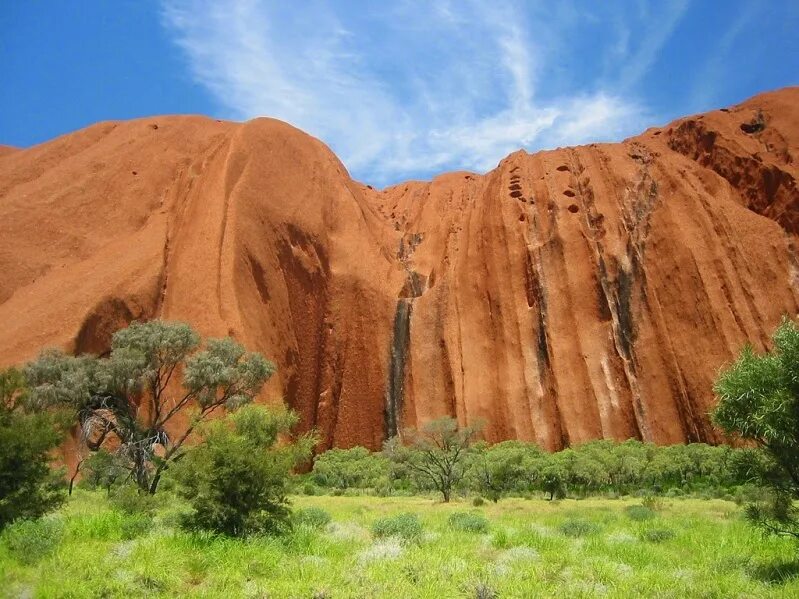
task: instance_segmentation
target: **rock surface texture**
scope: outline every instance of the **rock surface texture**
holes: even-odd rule
[[[324,144],[282,122],[263,118],[241,124],[196,117],[163,117],[102,123],[29,149],[1,148],[0,165],[0,366],[31,360],[45,345],[77,352],[105,353],[113,331],[136,319],[161,318],[191,322],[203,335],[229,335],[272,358],[280,369],[264,393],[265,400],[283,396],[302,417],[302,428],[317,427],[322,445],[379,447],[386,436],[434,417],[451,414],[464,424],[482,420],[489,441],[519,437],[554,449],[596,438],[637,438],[662,443],[719,440],[708,421],[714,375],[748,340],[761,350],[781,316],[799,311],[799,187],[799,87],[758,96],[734,107],[676,121],[623,142],[509,155],[489,174],[449,173],[428,182],[408,182],[380,191],[354,181]]]

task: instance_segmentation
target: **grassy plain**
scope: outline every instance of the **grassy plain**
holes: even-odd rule
[[[173,502],[151,517],[125,515],[111,508],[101,493],[81,491],[59,512],[27,527],[14,526],[0,535],[0,597],[251,597],[323,599],[386,597],[390,598],[653,597],[664,598],[799,597],[799,557],[795,543],[785,539],[762,538],[741,519],[741,509],[730,501],[668,498],[655,512],[630,507],[641,503],[635,499],[533,500],[512,498],[476,507],[464,500],[445,505],[429,497],[390,497],[302,496],[293,498],[294,508],[323,508],[333,520],[319,529],[301,525],[284,538],[228,539],[179,531],[176,523],[181,506]],[[371,529],[377,519],[408,512],[416,514],[423,525],[421,535],[407,542],[391,537],[376,538]],[[477,525],[468,530],[454,528],[449,517],[456,512],[480,513],[484,518],[464,519]]]

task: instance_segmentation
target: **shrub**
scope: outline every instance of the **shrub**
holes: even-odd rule
[[[675,534],[672,530],[661,528],[648,528],[641,531],[640,536],[641,540],[653,543],[659,543],[674,539]]]
[[[311,528],[320,529],[324,527],[331,522],[332,518],[328,512],[321,508],[315,507],[310,507],[295,511],[293,515],[293,519],[296,524],[307,526]]]
[[[126,517],[122,522],[120,527],[121,533],[122,540],[130,540],[147,534],[153,527],[153,520],[150,516],[143,514],[137,514]]]
[[[642,521],[654,518],[656,514],[652,509],[643,505],[632,505],[625,508],[626,513],[629,518],[635,521]]]
[[[449,516],[448,521],[449,526],[454,529],[466,532],[477,533],[487,533],[489,528],[489,521],[482,515],[477,513],[459,512],[454,512]]]
[[[297,421],[297,416],[288,411],[249,404],[227,417],[208,424],[201,433],[205,440],[187,452],[183,460],[175,464],[174,476],[179,485],[178,493],[191,504],[191,510],[183,519],[183,526],[189,529],[210,531],[232,536],[243,536],[251,534],[278,534],[286,531],[289,525],[288,493],[291,470],[309,456],[314,439],[307,436],[301,437],[292,445],[279,443],[280,435],[287,433]]]
[[[0,529],[18,519],[29,519],[36,518],[59,506],[66,497],[63,475],[50,469],[51,456],[50,452],[59,445],[64,436],[65,423],[61,415],[45,412],[31,402],[26,380],[23,374],[16,369],[0,370]]]
[[[476,496],[472,501],[473,506],[478,507],[479,507],[485,504],[485,500],[480,496]]]
[[[749,504],[746,510],[747,519],[767,533],[799,538],[799,511],[795,506],[799,491],[799,325],[786,317],[773,335],[773,350],[763,355],[757,355],[751,345],[746,346],[735,363],[721,372],[714,386],[714,390],[719,399],[713,415],[713,421],[727,433],[756,443],[761,451],[739,453],[748,481],[770,490],[772,497],[766,501]]]
[[[140,492],[138,488],[133,485],[129,484],[116,488],[109,497],[111,503],[114,508],[128,515],[139,515],[152,516],[155,512],[160,502],[158,499],[147,493]]]
[[[572,519],[566,521],[559,526],[560,532],[566,536],[575,538],[587,536],[595,534],[599,532],[599,526],[587,520],[577,519]]]
[[[63,525],[61,521],[53,518],[47,518],[38,520],[20,520],[8,526],[3,535],[3,539],[10,553],[20,562],[26,564],[33,564],[49,554],[53,553],[60,543],[63,536]]]
[[[665,506],[663,499],[652,495],[648,495],[642,499],[642,505],[650,510],[654,511],[658,511],[662,510]]]
[[[422,524],[416,515],[412,513],[404,513],[393,516],[381,518],[375,521],[372,526],[372,533],[375,538],[396,537],[406,541],[417,541],[421,538],[422,532]]]

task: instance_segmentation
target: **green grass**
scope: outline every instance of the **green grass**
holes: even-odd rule
[[[148,524],[112,509],[102,495],[81,491],[42,528],[0,535],[0,597],[293,597],[302,598],[433,597],[676,597],[799,597],[799,556],[796,545],[787,539],[763,538],[743,521],[737,505],[721,500],[669,499],[653,516],[639,521],[629,517],[627,508],[641,501],[592,499],[555,501],[508,499],[474,508],[467,500],[445,505],[425,497],[295,497],[294,507],[324,509],[333,519],[325,526],[298,524],[290,537],[237,540],[181,532],[176,527],[179,505],[165,506]],[[373,535],[374,525],[401,514],[414,514],[421,524],[421,534],[411,542]],[[457,526],[466,513],[486,517],[488,527]],[[31,535],[30,548],[19,536]]]

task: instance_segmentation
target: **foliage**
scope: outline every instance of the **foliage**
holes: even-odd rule
[[[81,470],[82,476],[81,485],[90,489],[103,489],[110,496],[112,488],[126,479],[128,472],[127,464],[119,454],[101,448],[83,461]]]
[[[478,427],[460,427],[455,419],[449,418],[441,418],[427,422],[420,430],[408,429],[404,433],[409,444],[405,445],[397,438],[389,440],[385,445],[384,452],[392,462],[406,469],[423,485],[429,485],[442,494],[443,502],[449,502],[454,488],[464,477],[468,462],[468,453],[478,431]]]
[[[656,516],[655,512],[651,509],[643,505],[630,505],[625,508],[625,512],[630,519],[636,521],[643,521],[652,519]]]
[[[484,516],[478,513],[470,512],[454,512],[449,516],[448,521],[449,526],[455,530],[476,533],[487,533],[489,528],[489,522]]]
[[[661,543],[672,539],[675,537],[675,533],[671,529],[651,527],[653,528],[646,528],[641,531],[640,536],[641,540],[652,543]]]
[[[36,518],[60,505],[65,500],[65,484],[61,473],[50,468],[51,451],[57,447],[65,435],[65,423],[60,414],[44,411],[35,412],[32,408],[26,381],[22,372],[12,368],[0,372],[0,530],[15,520]]]
[[[372,534],[377,538],[395,537],[408,542],[420,540],[422,535],[423,527],[417,515],[407,512],[392,516],[377,519],[372,526]]]
[[[485,535],[464,533],[451,528],[448,519],[453,510],[416,497],[325,496],[292,498],[297,508],[319,507],[330,513],[334,522],[323,530],[297,526],[296,535],[240,538],[181,530],[170,516],[175,505],[162,499],[149,532],[135,529],[139,526],[109,504],[104,490],[92,491],[80,488],[55,516],[65,527],[57,547],[32,563],[22,563],[10,551],[0,532],[0,596],[21,597],[311,597],[323,591],[330,597],[415,597],[429,599],[444,597],[474,597],[479,582],[500,597],[799,597],[799,570],[794,543],[788,538],[754,536],[733,502],[684,498],[669,501],[656,520],[642,524],[624,517],[624,508],[640,500],[591,498],[548,503],[542,496],[531,499],[507,497],[496,504],[488,502],[481,511],[495,531],[503,531],[504,539],[495,546]],[[390,538],[374,540],[368,530],[376,516],[389,516],[411,511],[424,523],[422,543],[403,543]],[[575,514],[602,527],[598,535],[576,539],[559,534],[558,525]],[[641,540],[641,530],[648,526],[676,531],[674,539],[660,543]],[[168,497],[161,488],[155,499]]]
[[[24,564],[33,564],[56,550],[62,539],[64,527],[61,520],[53,518],[44,518],[37,520],[19,520],[10,525],[4,532],[3,539],[4,543],[15,558]]]
[[[518,441],[506,441],[490,446],[481,444],[471,453],[468,468],[473,483],[472,487],[490,500],[496,502],[507,493],[517,488],[519,481],[523,480],[528,471],[525,467],[531,458],[528,445]]]
[[[486,495],[495,502],[503,497],[516,496],[528,497],[539,491],[551,499],[560,499],[570,496],[582,497],[602,495],[612,497],[631,495],[641,496],[644,504],[654,510],[660,509],[658,495],[708,494],[715,497],[749,493],[752,450],[696,443],[661,447],[635,440],[620,442],[606,440],[590,442],[550,454],[532,443],[508,441],[490,445],[482,442],[470,445],[462,452],[450,490],[467,491],[476,495],[474,502],[478,506]],[[412,444],[403,447],[398,438],[387,441],[382,455],[367,452],[363,447],[350,450],[332,450],[317,456],[312,479],[315,483],[312,493],[342,494],[345,490],[356,489],[384,496],[438,489],[437,470],[418,472],[421,451]],[[371,474],[357,475],[358,467],[370,472],[371,465],[379,464]],[[390,459],[390,475],[385,474],[385,456]]]
[[[761,451],[748,453],[737,460],[736,466],[750,482],[768,489],[771,495],[765,500],[749,504],[746,513],[752,522],[766,532],[799,538],[799,514],[794,504],[799,497],[799,327],[789,319],[784,319],[773,335],[773,351],[758,356],[750,345],[745,347],[736,362],[719,375],[714,388],[719,398],[719,402],[713,414],[714,421],[728,433],[757,444]]]
[[[295,511],[293,515],[293,520],[296,524],[318,529],[322,529],[330,523],[332,519],[328,511],[318,507],[310,507]]]
[[[586,519],[569,519],[561,524],[559,528],[562,534],[571,537],[577,538],[597,534],[600,530],[598,525]]]
[[[289,512],[287,495],[290,473],[298,463],[309,458],[314,439],[308,435],[292,443],[280,443],[280,436],[286,434],[297,421],[297,416],[292,412],[281,409],[252,405],[245,407],[223,419],[209,423],[199,432],[203,442],[186,452],[183,459],[175,465],[173,474],[178,486],[178,493],[191,504],[192,511],[184,517],[184,525],[190,529],[211,531],[231,536],[242,536],[259,533],[276,534],[285,531],[289,525]]]
[[[316,456],[311,477],[318,485],[330,488],[346,489],[355,488],[375,488],[390,475],[389,461],[382,454],[374,453],[363,447],[355,447],[347,449],[331,449]]]
[[[147,493],[140,493],[138,489],[132,484],[117,485],[108,496],[111,503],[116,509],[125,514],[136,516],[140,515],[147,516],[152,515],[155,511],[160,503],[159,499]]]
[[[241,345],[229,338],[208,340],[201,351],[199,335],[188,324],[152,321],[144,323],[134,323],[114,334],[108,358],[85,356],[72,357],[57,350],[46,350],[24,370],[31,386],[31,401],[38,406],[62,406],[72,410],[83,433],[82,437],[89,450],[97,451],[111,441],[130,478],[144,492],[154,493],[165,469],[183,454],[183,446],[197,425],[220,408],[232,410],[251,401],[274,371],[274,366],[257,353],[247,353]],[[175,433],[175,416],[191,407],[194,415]],[[182,374],[182,384],[178,385],[175,379]]]

